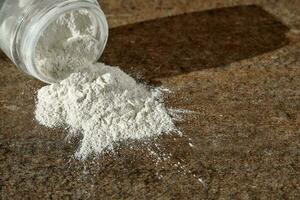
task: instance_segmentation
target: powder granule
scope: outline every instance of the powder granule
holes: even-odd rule
[[[68,127],[71,136],[75,133],[82,134],[82,138],[80,146],[74,156],[79,159],[85,159],[92,154],[100,155],[105,150],[112,150],[114,143],[125,141],[130,139],[135,140],[139,140],[160,135],[164,133],[179,132],[174,124],[174,120],[165,106],[164,106],[162,93],[160,89],[149,89],[144,85],[137,82],[118,68],[108,66],[99,63],[94,65],[94,72],[85,72],[73,73],[66,79],[57,84],[53,84],[42,88],[38,91],[35,114],[37,121],[41,124],[51,128],[58,127]]]

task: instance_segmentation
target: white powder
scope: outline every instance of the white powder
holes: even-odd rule
[[[148,89],[145,85],[139,84],[132,78],[118,68],[104,65],[99,63],[94,65],[97,71],[86,73],[74,73],[68,78],[58,84],[54,84],[41,88],[38,92],[36,108],[36,118],[39,123],[52,128],[61,126],[69,128],[71,137],[73,133],[83,134],[80,147],[76,153],[76,157],[80,159],[84,159],[91,154],[101,154],[105,149],[112,150],[114,143],[124,141],[130,139],[144,139],[165,133],[178,132],[176,128],[173,120],[168,111],[165,107],[162,100],[162,92],[158,89]]]
[[[72,73],[87,70],[92,62],[96,61],[100,53],[101,43],[96,38],[97,30],[95,30],[96,24],[95,20],[86,9],[81,9],[68,12],[62,15],[55,21],[50,24],[42,34],[37,45],[35,53],[35,63],[39,72],[50,79],[54,82],[65,79]]]
[[[83,9],[79,11],[73,11],[62,16],[49,27],[45,31],[40,40],[36,52],[36,62],[41,72],[57,80],[64,79],[59,83],[54,84],[41,88],[38,92],[36,106],[35,117],[39,123],[51,128],[60,127],[66,127],[69,131],[69,136],[77,136],[78,134],[82,136],[81,144],[75,155],[79,159],[84,159],[93,154],[99,155],[105,150],[112,150],[115,143],[130,140],[139,140],[157,136],[164,133],[179,132],[176,128],[174,123],[175,119],[178,115],[172,110],[168,111],[165,107],[163,101],[162,93],[160,89],[149,89],[144,85],[137,82],[118,68],[105,65],[100,63],[94,64],[92,63],[99,54],[99,47],[94,34],[92,19]],[[172,112],[175,117],[170,117]]]

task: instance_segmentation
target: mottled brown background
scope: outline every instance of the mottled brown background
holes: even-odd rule
[[[186,115],[186,121],[177,124],[183,132],[183,137],[175,136],[163,136],[147,145],[135,142],[126,145],[121,144],[114,154],[105,154],[100,158],[82,163],[71,159],[79,141],[65,141],[65,130],[52,130],[39,126],[33,119],[35,92],[44,84],[22,73],[0,52],[0,199],[300,199],[300,193],[300,51],[300,0],[243,0],[152,0],[102,0],[101,4],[108,18],[111,29],[109,42],[101,60],[112,65],[117,65],[141,81],[170,88],[174,92],[167,96],[166,103],[171,107],[193,110],[194,113]],[[149,149],[163,157],[170,153],[170,158],[165,161],[158,162],[155,156],[149,153]],[[160,19],[163,17],[175,15],[175,17]]]

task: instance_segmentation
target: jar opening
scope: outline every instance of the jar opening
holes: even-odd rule
[[[100,57],[106,44],[108,35],[108,26],[104,15],[99,6],[89,3],[76,2],[78,3],[65,3],[62,5],[56,5],[45,12],[42,16],[36,15],[30,24],[28,24],[24,32],[23,39],[20,44],[20,51],[22,60],[27,72],[28,73],[45,82],[50,83],[58,82],[68,77],[71,73],[75,72],[88,70],[91,64],[97,61]]]

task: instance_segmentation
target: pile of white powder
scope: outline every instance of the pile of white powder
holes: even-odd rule
[[[93,66],[99,70],[88,73],[73,73],[68,78],[57,84],[53,84],[42,88],[38,92],[36,108],[36,118],[38,122],[50,128],[59,127],[68,127],[71,134],[75,133],[83,136],[80,147],[74,156],[80,159],[84,159],[91,154],[101,154],[105,148],[109,150],[113,148],[114,143],[124,141],[130,139],[144,139],[165,133],[178,132],[170,114],[164,105],[160,89],[149,89],[144,85],[138,83],[132,78],[118,68],[107,66],[103,64],[97,64]]]
[[[175,119],[171,116],[176,111],[171,111],[165,108],[163,100],[162,91],[157,88],[150,89],[145,85],[137,83],[133,78],[126,74],[118,68],[109,66],[99,63],[93,64],[94,58],[98,56],[99,52],[99,48],[94,38],[94,31],[88,15],[83,11],[75,11],[61,16],[57,21],[47,28],[40,41],[37,48],[36,62],[41,71],[46,75],[56,79],[65,79],[58,83],[46,86],[40,89],[37,96],[35,116],[37,121],[41,124],[51,128],[60,127],[68,128],[69,136],[82,136],[80,146],[75,154],[76,158],[81,159],[85,159],[91,155],[99,155],[105,150],[113,150],[114,144],[128,140],[143,140],[163,134],[174,133],[179,132],[174,123]],[[53,34],[58,30],[60,30],[58,35],[53,38]]]

